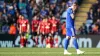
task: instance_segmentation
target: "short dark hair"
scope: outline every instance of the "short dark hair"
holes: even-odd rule
[[[72,4],[79,5],[77,4],[79,3],[75,2]]]

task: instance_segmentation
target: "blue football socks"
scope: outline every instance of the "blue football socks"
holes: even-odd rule
[[[65,39],[64,44],[64,49],[67,50],[69,43],[69,39]]]
[[[73,40],[73,44],[76,49],[79,49],[77,41],[77,40],[74,36]]]

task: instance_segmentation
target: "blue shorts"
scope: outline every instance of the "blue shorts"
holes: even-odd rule
[[[66,30],[66,36],[67,36],[71,37],[76,35],[75,30],[75,28],[66,28],[67,32]]]

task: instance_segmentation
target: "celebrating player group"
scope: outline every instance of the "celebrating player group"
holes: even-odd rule
[[[21,48],[26,46],[27,41],[26,34],[29,33],[33,36],[32,37],[33,41],[37,44],[35,45],[38,45],[38,38],[37,38],[40,34],[42,38],[41,41],[42,45],[43,43],[43,41],[47,39],[49,37],[50,37],[49,40],[50,40],[49,43],[50,44],[52,45],[51,46],[53,46],[53,43],[51,44],[51,41],[52,41],[51,38],[53,38],[55,34],[58,30],[59,20],[54,17],[55,16],[48,17],[44,17],[43,20],[39,20],[37,16],[34,16],[31,22],[31,23],[27,20],[29,19],[25,19],[23,15],[20,15],[18,20],[17,21],[17,27],[19,31],[20,37],[20,46]]]

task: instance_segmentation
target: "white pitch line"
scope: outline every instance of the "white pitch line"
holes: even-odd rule
[[[63,54],[63,52],[0,52],[0,54]],[[100,56],[100,52],[85,52],[85,54],[99,54]],[[77,54],[75,53],[71,52],[74,54]]]

